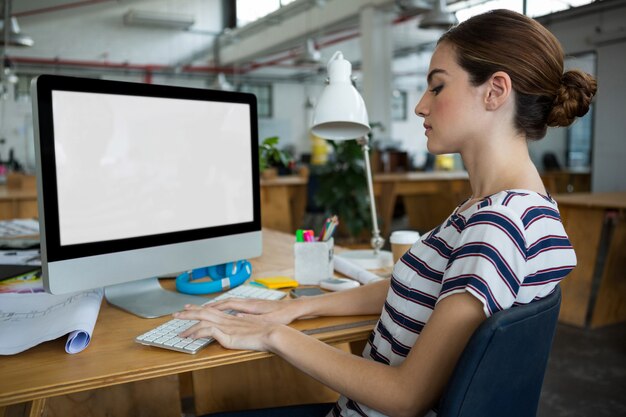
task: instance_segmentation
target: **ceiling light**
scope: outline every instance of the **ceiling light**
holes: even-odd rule
[[[127,13],[124,14],[123,20],[126,25],[135,25],[155,27],[171,29],[185,30],[190,28],[195,22],[194,15],[165,12],[150,11],[130,9]]]
[[[396,0],[396,5],[402,10],[418,11],[423,12],[428,11],[432,9],[432,3],[427,0]]]
[[[212,89],[226,91],[234,91],[235,89],[232,84],[228,82],[224,73],[218,73],[218,74],[213,83],[211,87]]]
[[[5,46],[18,47],[29,47],[33,45],[34,41],[28,36],[21,33],[20,30],[19,25],[15,17],[11,17],[9,27],[8,42],[5,41],[5,35],[6,33],[4,25],[4,19],[0,20],[0,44]]]
[[[298,64],[316,64],[320,62],[321,57],[321,53],[316,47],[313,39],[309,38],[306,41],[303,52],[296,58],[295,63]]]
[[[458,21],[454,13],[447,10],[446,0],[435,0],[433,8],[423,16],[419,24],[419,28],[426,29],[442,29],[446,30],[458,23]]]

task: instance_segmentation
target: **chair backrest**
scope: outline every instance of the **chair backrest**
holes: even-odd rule
[[[498,312],[483,322],[472,336],[458,362],[438,407],[438,417],[531,417],[536,416],[541,389],[556,327],[561,301],[561,291],[558,284],[554,292],[545,298]]]

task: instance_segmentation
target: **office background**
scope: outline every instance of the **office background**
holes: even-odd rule
[[[425,74],[433,45],[442,30],[417,28],[423,12],[420,1],[363,0],[295,1],[245,27],[229,29],[224,27],[234,24],[232,5],[236,4],[244,18],[252,3],[221,0],[153,1],[130,0],[120,1],[21,0],[12,2],[12,13],[18,20],[22,32],[34,40],[34,45],[26,48],[8,47],[4,52],[6,66],[19,77],[16,85],[5,79],[7,99],[1,101],[0,160],[7,160],[10,149],[27,170],[33,170],[32,124],[28,94],[28,78],[41,72],[198,87],[213,86],[220,72],[233,87],[253,91],[264,98],[260,116],[260,137],[279,136],[281,145],[292,151],[295,157],[312,152],[308,129],[313,105],[323,86],[325,64],[335,50],[342,50],[355,67],[356,82],[365,99],[371,121],[382,124],[373,130],[373,139],[380,147],[393,147],[407,151],[412,165],[420,167],[426,160],[425,138],[413,108],[425,88]],[[625,126],[626,86],[622,71],[626,68],[625,1],[605,0],[538,17],[561,41],[568,56],[568,65],[581,67],[597,75],[601,87],[589,122],[592,132],[589,152],[578,158],[568,153],[567,129],[551,129],[546,139],[531,146],[532,157],[540,168],[542,154],[553,152],[562,166],[590,167],[593,191],[617,191],[626,176],[626,168],[622,162],[626,156]],[[578,2],[513,1],[453,1],[449,6],[460,18],[490,8],[509,7],[535,15]],[[304,62],[306,40],[311,39],[322,55],[318,63]],[[128,18],[130,12],[157,12],[152,18],[162,21],[150,25]]]
[[[272,13],[255,21],[251,11],[261,0],[13,0],[11,15],[17,18],[22,32],[34,40],[33,47],[7,47],[3,51],[2,99],[0,103],[0,161],[8,163],[10,154],[28,174],[34,172],[34,153],[29,81],[36,74],[47,73],[206,88],[218,87],[222,77],[234,88],[257,93],[260,103],[260,139],[278,135],[281,147],[291,152],[297,159],[312,152],[312,142],[308,129],[314,104],[324,84],[326,61],[338,49],[354,64],[357,86],[365,98],[372,122],[377,122],[372,135],[376,147],[406,151],[411,167],[423,167],[428,157],[420,120],[412,111],[425,88],[425,76],[433,46],[442,30],[418,28],[427,8],[437,2],[411,0],[303,0],[275,2],[267,11]],[[547,138],[531,145],[531,156],[541,170],[545,153],[556,155],[561,167],[590,173],[592,192],[626,190],[626,77],[626,0],[578,1],[512,0],[508,1],[456,0],[447,3],[460,19],[486,9],[507,7],[533,15],[559,38],[568,56],[566,65],[580,67],[597,76],[600,88],[590,115],[570,129],[550,129]],[[626,350],[623,324],[594,330],[564,326],[559,328],[542,398],[539,416],[626,416],[623,397],[626,378]],[[306,46],[310,39],[321,55],[317,62],[311,62]],[[252,21],[246,26],[237,27],[237,18]]]

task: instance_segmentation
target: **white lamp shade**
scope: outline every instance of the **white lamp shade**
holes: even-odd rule
[[[312,133],[322,138],[336,140],[350,140],[365,136],[370,130],[366,106],[361,96],[351,83],[351,65],[343,56],[341,52],[336,52],[328,63],[329,82],[319,99],[314,112],[312,128]]]

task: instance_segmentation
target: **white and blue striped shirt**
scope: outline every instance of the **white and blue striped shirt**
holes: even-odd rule
[[[576,265],[575,253],[563,228],[556,203],[549,197],[525,190],[508,190],[492,195],[460,212],[461,205],[439,226],[422,237],[394,266],[390,287],[381,316],[363,352],[365,358],[393,366],[402,363],[419,336],[437,302],[451,294],[467,291],[482,302],[487,317],[500,310],[527,303],[550,294],[556,286]],[[383,416],[379,412],[342,396],[328,416]],[[427,416],[436,416],[432,410]]]

